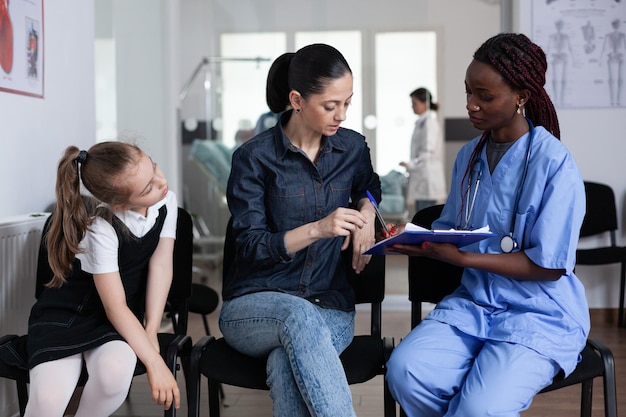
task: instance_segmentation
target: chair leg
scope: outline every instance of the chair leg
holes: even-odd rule
[[[209,395],[208,393],[209,403],[209,417],[220,417],[220,397],[219,392],[221,384],[219,382],[208,379],[208,389]]]
[[[210,333],[208,321],[206,315],[202,315],[202,319],[206,335],[210,335]]]
[[[26,405],[28,401],[28,394],[27,385],[26,381],[22,380],[17,380],[16,383],[18,396],[18,400],[20,412],[20,417],[24,417]]]
[[[581,383],[582,388],[581,389],[581,417],[592,417],[591,410],[592,412],[592,406],[593,384],[593,379],[589,379],[591,380],[586,380]]]
[[[614,367],[609,367],[605,365],[605,374],[603,379],[604,391],[604,395],[605,417],[617,417],[617,399]]]
[[[619,292],[619,307],[617,310],[618,317],[617,318],[617,325],[620,327],[624,327],[624,290],[626,286],[626,263],[622,262],[621,271],[620,283]]]
[[[384,381],[384,417],[396,417],[396,403],[390,392],[386,379]]]

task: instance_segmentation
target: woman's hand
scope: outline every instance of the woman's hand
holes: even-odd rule
[[[354,231],[352,235],[352,244],[353,248],[352,263],[352,267],[358,275],[370,261],[372,255],[364,255],[362,254],[375,244],[375,223],[374,219],[372,219],[362,227]]]
[[[172,372],[168,368],[163,360],[159,356],[150,366],[146,366],[148,380],[152,394],[152,399],[167,410],[173,405],[176,409],[180,408],[180,390]]]
[[[359,213],[366,219],[366,223],[360,228],[352,231],[352,267],[358,275],[371,260],[371,255],[363,255],[363,253],[372,247],[376,241],[375,231],[376,221],[376,212],[372,203],[366,197],[359,202]],[[349,240],[347,238],[342,248],[344,251],[348,246]]]
[[[318,233],[321,238],[332,238],[342,236],[347,237],[346,241],[349,243],[350,235],[357,230],[363,228],[367,221],[366,217],[357,210],[346,208],[337,208],[328,216],[317,222]],[[343,247],[347,247],[346,242]]]

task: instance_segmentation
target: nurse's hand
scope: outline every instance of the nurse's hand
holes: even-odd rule
[[[423,256],[443,261],[455,265],[462,266],[462,259],[463,253],[455,245],[447,243],[439,243],[425,242],[420,245],[394,245],[387,249],[390,251],[397,252],[411,256]]]
[[[382,241],[403,231],[405,227],[405,225],[399,225],[392,223],[388,223],[386,224],[388,231],[389,229],[389,233],[388,233],[383,229],[382,229],[376,233],[376,242]]]

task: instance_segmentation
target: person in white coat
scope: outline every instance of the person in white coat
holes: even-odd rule
[[[410,94],[414,113],[418,115],[411,141],[410,158],[409,162],[400,162],[401,166],[405,167],[409,176],[408,179],[406,200],[408,209],[412,210],[411,204],[415,203],[414,208],[416,212],[426,207],[431,206],[447,198],[447,188],[445,183],[443,141],[442,133],[437,114],[438,104],[432,101],[432,95],[427,88],[418,88]]]

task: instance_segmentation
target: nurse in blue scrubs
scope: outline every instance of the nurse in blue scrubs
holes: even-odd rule
[[[388,363],[387,380],[394,396],[409,416],[517,416],[529,406],[534,396],[562,369],[567,375],[574,370],[587,338],[590,326],[587,303],[583,286],[573,271],[579,232],[585,212],[585,196],[583,180],[571,155],[559,139],[560,133],[555,109],[544,88],[547,65],[544,51],[524,35],[508,33],[495,36],[479,47],[466,71],[465,85],[470,122],[484,133],[459,150],[453,169],[450,193],[440,218],[432,226],[436,229],[475,229],[488,225],[497,236],[460,249],[450,244],[425,243],[420,246],[398,245],[393,250],[415,256],[426,256],[464,267],[461,286],[439,304],[395,349]]]

